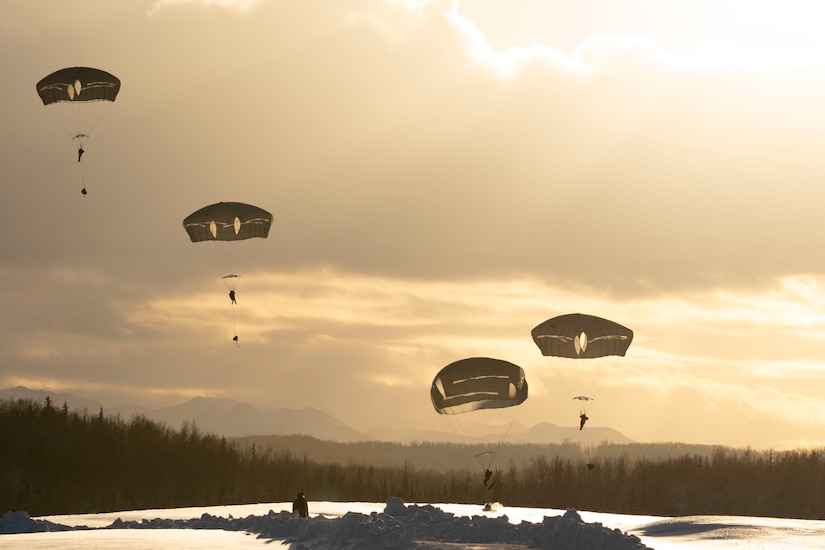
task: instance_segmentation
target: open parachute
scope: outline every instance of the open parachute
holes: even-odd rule
[[[121,82],[117,77],[103,70],[87,67],[69,67],[53,72],[36,83],[36,90],[44,105],[49,107],[77,147],[77,159],[80,164],[83,181],[82,193],[86,195],[85,178],[83,171],[84,145],[110,104],[114,102],[120,90]]]
[[[551,318],[535,327],[531,333],[534,341],[544,356],[553,356],[569,358],[596,358],[611,355],[624,356],[632,341],[633,331],[613,321],[586,314],[574,313]]]
[[[496,409],[516,406],[524,402],[528,395],[528,385],[522,368],[503,360],[481,357],[460,360],[446,366],[436,375],[431,388],[431,398],[435,409],[439,414],[452,415],[485,409]]]
[[[240,241],[253,238],[267,238],[273,218],[271,213],[259,207],[239,202],[221,202],[198,209],[183,220],[183,225],[192,242],[221,241]]]
[[[544,356],[550,356],[568,359],[588,359],[612,356],[625,356],[633,338],[633,331],[616,322],[596,316],[578,313],[557,316],[547,320],[532,329],[532,338]],[[585,415],[589,409],[599,390],[598,375],[592,365],[574,361],[561,366],[560,371],[572,399],[580,415]]]
[[[474,456],[485,471],[490,469],[496,454],[510,430],[519,412],[519,406],[528,398],[528,386],[524,371],[521,367],[507,361],[484,357],[473,357],[454,362],[441,369],[433,380],[430,393],[433,406],[465,444],[477,446]]]
[[[76,104],[93,101],[115,101],[121,85],[120,80],[108,72],[98,69],[86,67],[71,67],[58,70],[41,79],[37,84],[37,91],[45,105],[64,102]]]
[[[183,226],[191,241],[195,243],[208,242],[217,268],[230,293],[231,303],[233,307],[233,325],[234,323],[235,291],[241,276],[252,260],[257,248],[255,244],[268,237],[273,218],[271,213],[257,206],[238,202],[220,202],[199,208],[183,220]],[[236,332],[234,340],[237,344],[238,337]]]

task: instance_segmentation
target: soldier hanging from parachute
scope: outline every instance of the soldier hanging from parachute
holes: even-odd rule
[[[83,196],[87,195],[83,158],[85,151],[84,147],[92,131],[100,120],[110,104],[114,102],[120,90],[121,84],[119,79],[106,71],[87,67],[70,67],[53,72],[36,83],[36,89],[44,105],[54,112],[77,147],[77,161],[80,165],[82,185],[81,192]]]
[[[575,313],[553,317],[535,327],[531,332],[534,341],[544,356],[551,356],[569,359],[583,359],[598,358],[612,355],[624,356],[633,339],[633,331],[613,321],[586,314]],[[579,430],[583,430],[585,424],[589,419],[588,412],[595,396],[572,392],[571,386],[576,386],[576,390],[584,389],[590,392],[593,388],[579,387],[578,376],[584,370],[577,362],[571,366],[572,370],[566,382],[579,415]]]
[[[237,202],[219,202],[198,209],[183,220],[183,225],[192,242],[209,242],[219,258],[219,270],[232,270],[222,278],[228,289],[232,307],[233,327],[234,335],[232,339],[236,347],[240,347],[235,318],[236,294],[236,287],[241,278],[240,274],[251,260],[251,252],[249,244],[268,237],[273,217],[271,213],[254,205]]]
[[[454,362],[441,369],[431,384],[431,399],[435,409],[465,444],[474,445],[494,437],[491,447],[474,455],[484,473],[483,482],[485,489],[490,490],[494,487],[492,464],[519,412],[519,406],[528,398],[528,386],[524,371],[521,367],[503,360],[484,357],[473,357]]]

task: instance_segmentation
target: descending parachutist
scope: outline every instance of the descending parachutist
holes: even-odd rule
[[[85,151],[84,150],[81,145],[78,150],[78,162],[82,161],[81,160],[81,158]]]
[[[183,219],[183,226],[192,243],[212,242],[216,252],[230,260],[236,260],[241,264],[246,264],[250,260],[249,253],[255,241],[267,238],[273,218],[271,213],[256,206],[237,202],[220,202],[200,208]],[[222,277],[231,302],[232,326],[233,334],[237,332],[235,315],[236,295],[235,290],[241,275],[228,269]],[[236,335],[233,340],[239,348],[238,339]],[[230,269],[236,261],[229,261]],[[254,241],[244,245],[245,241]]]
[[[87,195],[87,191],[85,187],[86,186],[84,186],[81,191],[82,195]]]
[[[236,347],[239,347],[239,339],[237,335],[236,334],[233,338],[233,340],[235,343]]]
[[[588,418],[585,413],[581,413],[583,414],[580,414],[580,431],[582,430],[587,420],[589,420],[589,416]]]

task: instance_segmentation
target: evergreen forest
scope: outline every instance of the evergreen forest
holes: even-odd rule
[[[384,502],[391,495],[412,503],[472,503],[499,502],[511,506],[588,510],[626,514],[672,516],[710,514],[825,519],[825,448],[779,451],[671,444],[603,445],[590,450],[571,443],[556,445],[512,445],[502,449],[489,490],[482,485],[482,471],[472,458],[475,449],[453,444],[372,442],[355,444],[324,442],[305,437],[229,439],[202,432],[191,422],[176,430],[138,415],[126,421],[118,416],[74,412],[47,399],[42,403],[25,400],[0,401],[0,511],[25,510],[32,516],[89,513],[141,509],[291,501],[300,490],[311,500]]]

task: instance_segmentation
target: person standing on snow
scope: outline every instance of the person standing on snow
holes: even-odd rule
[[[293,513],[297,513],[299,517],[306,518],[308,517],[308,504],[305,497],[304,493],[299,492],[293,502]]]

